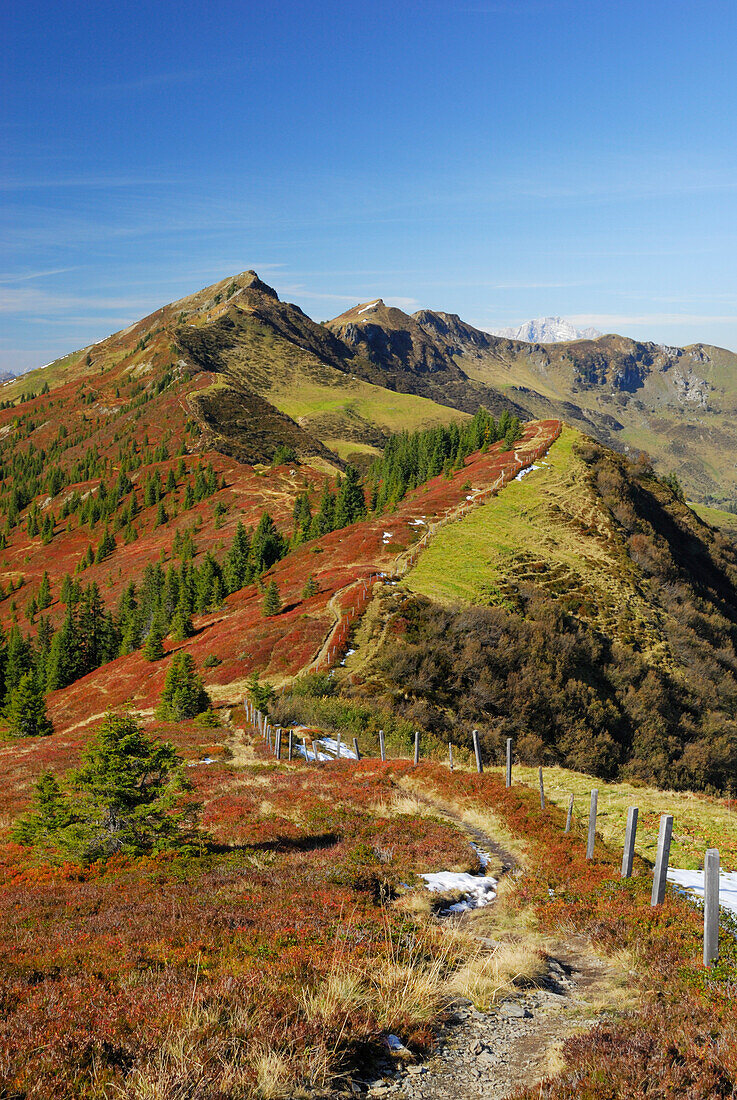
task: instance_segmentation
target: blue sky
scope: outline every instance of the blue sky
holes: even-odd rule
[[[380,296],[410,310],[424,306],[452,311],[485,328],[556,313],[605,329],[670,343],[702,340],[737,349],[737,65],[737,7],[732,0],[464,0],[230,3],[28,2],[4,6],[0,30],[0,369],[25,369],[102,338],[159,305],[249,267],[317,320],[335,316],[355,302]]]

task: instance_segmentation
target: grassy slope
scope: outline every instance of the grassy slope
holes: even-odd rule
[[[705,848],[713,846],[720,847],[723,870],[737,869],[737,814],[733,800],[712,798],[701,793],[676,792],[618,782],[606,782],[578,772],[558,767],[548,767],[543,770],[546,799],[563,808],[567,808],[570,794],[574,795],[574,816],[580,823],[588,820],[589,798],[593,786],[599,790],[597,830],[606,843],[616,849],[622,846],[628,807],[639,807],[639,816],[636,849],[639,854],[651,862],[655,861],[660,814],[671,813],[674,819],[670,866],[693,869],[702,867]],[[538,769],[515,765],[513,778],[537,790],[538,784]]]
[[[633,632],[647,648],[655,648],[660,642],[656,618],[639,591],[635,571],[617,534],[599,508],[586,480],[586,468],[574,451],[580,433],[566,427],[544,461],[545,465],[506,488],[504,492],[464,520],[441,531],[406,579],[411,590],[440,602],[514,603],[517,589],[525,577],[548,588],[553,598],[561,600],[568,609],[582,614],[608,633],[632,636]]]
[[[727,534],[733,536],[737,536],[737,514],[698,503],[689,501],[689,505],[698,516],[705,522],[723,531]]]

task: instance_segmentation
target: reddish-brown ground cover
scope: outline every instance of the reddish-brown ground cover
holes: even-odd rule
[[[255,669],[277,683],[295,675],[313,660],[340,613],[345,626],[347,615],[361,604],[364,584],[381,572],[392,576],[402,552],[416,543],[423,531],[411,522],[421,517],[429,524],[467,504],[468,487],[481,494],[495,484],[503,470],[513,475],[530,456],[549,444],[559,431],[559,421],[529,423],[515,453],[501,452],[499,443],[487,453],[474,453],[452,478],[438,477],[408,495],[392,514],[369,518],[302,545],[271,569],[264,580],[277,582],[284,607],[279,615],[268,618],[263,615],[263,596],[253,584],[227,598],[222,609],[195,620],[196,635],[178,647],[190,651],[200,668],[206,655],[213,654],[222,662],[206,673],[206,681],[221,702],[232,704],[241,701],[245,680]],[[137,652],[108,664],[50,697],[50,713],[57,729],[61,732],[111,707],[129,705],[141,710],[152,707],[159,695],[168,662],[149,663]],[[300,595],[310,574],[316,577],[319,593],[306,601]],[[346,631],[336,632],[337,643],[345,643]],[[109,559],[114,564],[119,550]]]

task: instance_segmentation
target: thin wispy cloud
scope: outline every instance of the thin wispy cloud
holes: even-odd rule
[[[23,273],[12,274],[6,273],[0,273],[0,284],[12,284],[29,281],[41,278],[65,274],[79,269],[75,266],[73,267],[66,267]]]
[[[108,94],[124,94],[148,91],[180,85],[203,79],[209,79],[218,74],[215,70],[201,69],[192,69],[171,72],[147,73],[125,80],[99,84],[84,88],[85,94],[91,93]]]
[[[82,307],[89,311],[110,309],[130,311],[151,309],[150,300],[146,298],[133,298],[126,300],[119,298],[97,298],[90,296],[56,294],[34,288],[19,288],[5,287],[0,289],[0,313],[11,314],[36,314],[46,319],[51,314],[57,314]]]

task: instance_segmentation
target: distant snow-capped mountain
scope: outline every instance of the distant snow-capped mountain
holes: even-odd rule
[[[600,331],[592,327],[580,329],[574,326],[571,322],[559,317],[546,317],[530,320],[515,328],[508,328],[489,330],[492,335],[534,343],[554,343],[572,341],[582,339],[595,339],[603,335]]]

